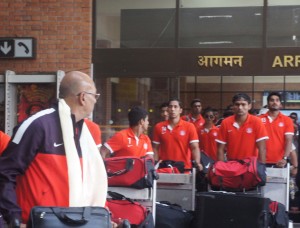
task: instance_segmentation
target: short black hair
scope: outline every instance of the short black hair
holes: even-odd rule
[[[197,98],[196,98],[192,100],[190,104],[190,105],[192,108],[194,104],[198,102],[202,103],[201,102],[201,100]]]
[[[272,92],[268,95],[267,100],[267,102],[269,102],[271,98],[271,96],[277,96],[281,102],[281,94],[278,92]]]
[[[232,99],[232,103],[234,103],[239,100],[244,100],[248,102],[249,105],[251,103],[251,99],[247,94],[243,93],[239,93],[235,95],[234,95]]]
[[[163,102],[160,106],[159,108],[161,109],[165,107],[168,107],[169,103],[167,102]]]
[[[131,126],[136,126],[138,125],[140,120],[144,119],[148,116],[148,112],[143,108],[139,106],[134,106],[136,107],[132,107],[128,113],[128,118],[130,127]]]
[[[202,114],[203,112],[203,116],[204,115],[209,112],[213,112],[213,114],[216,109],[214,109],[211,107],[207,107],[203,110]]]
[[[180,108],[182,108],[182,102],[177,98],[173,98],[169,99],[168,103],[168,107],[172,101],[177,101],[179,105]]]

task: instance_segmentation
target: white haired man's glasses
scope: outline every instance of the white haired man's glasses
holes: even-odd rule
[[[96,100],[98,100],[101,94],[99,93],[94,93],[83,91],[77,94],[78,97],[81,93],[89,94],[94,96]]]

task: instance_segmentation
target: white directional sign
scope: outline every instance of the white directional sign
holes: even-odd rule
[[[21,37],[23,38],[0,38],[0,58],[34,58],[35,56],[35,39],[33,38],[25,38]]]

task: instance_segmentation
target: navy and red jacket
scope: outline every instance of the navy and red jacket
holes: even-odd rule
[[[22,210],[22,222],[26,223],[28,219],[30,211],[33,206],[69,206],[69,195],[67,163],[66,159],[61,127],[58,112],[57,107],[44,110],[30,117],[14,129],[14,133],[11,141],[1,157],[0,158],[0,212],[8,222],[12,218],[20,218]],[[80,159],[81,157],[81,151],[79,143],[79,138],[82,126],[83,120],[75,124],[75,119],[72,115],[73,125],[74,136],[75,142]]]

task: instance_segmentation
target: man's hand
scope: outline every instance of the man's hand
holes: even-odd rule
[[[199,170],[197,171],[202,171],[203,169],[203,165],[201,163],[197,163],[196,168]]]
[[[278,161],[276,165],[276,166],[280,168],[284,168],[286,166],[287,162],[287,160],[283,159],[282,159]]]
[[[291,166],[291,168],[290,173],[292,177],[296,177],[297,173],[298,167]]]

